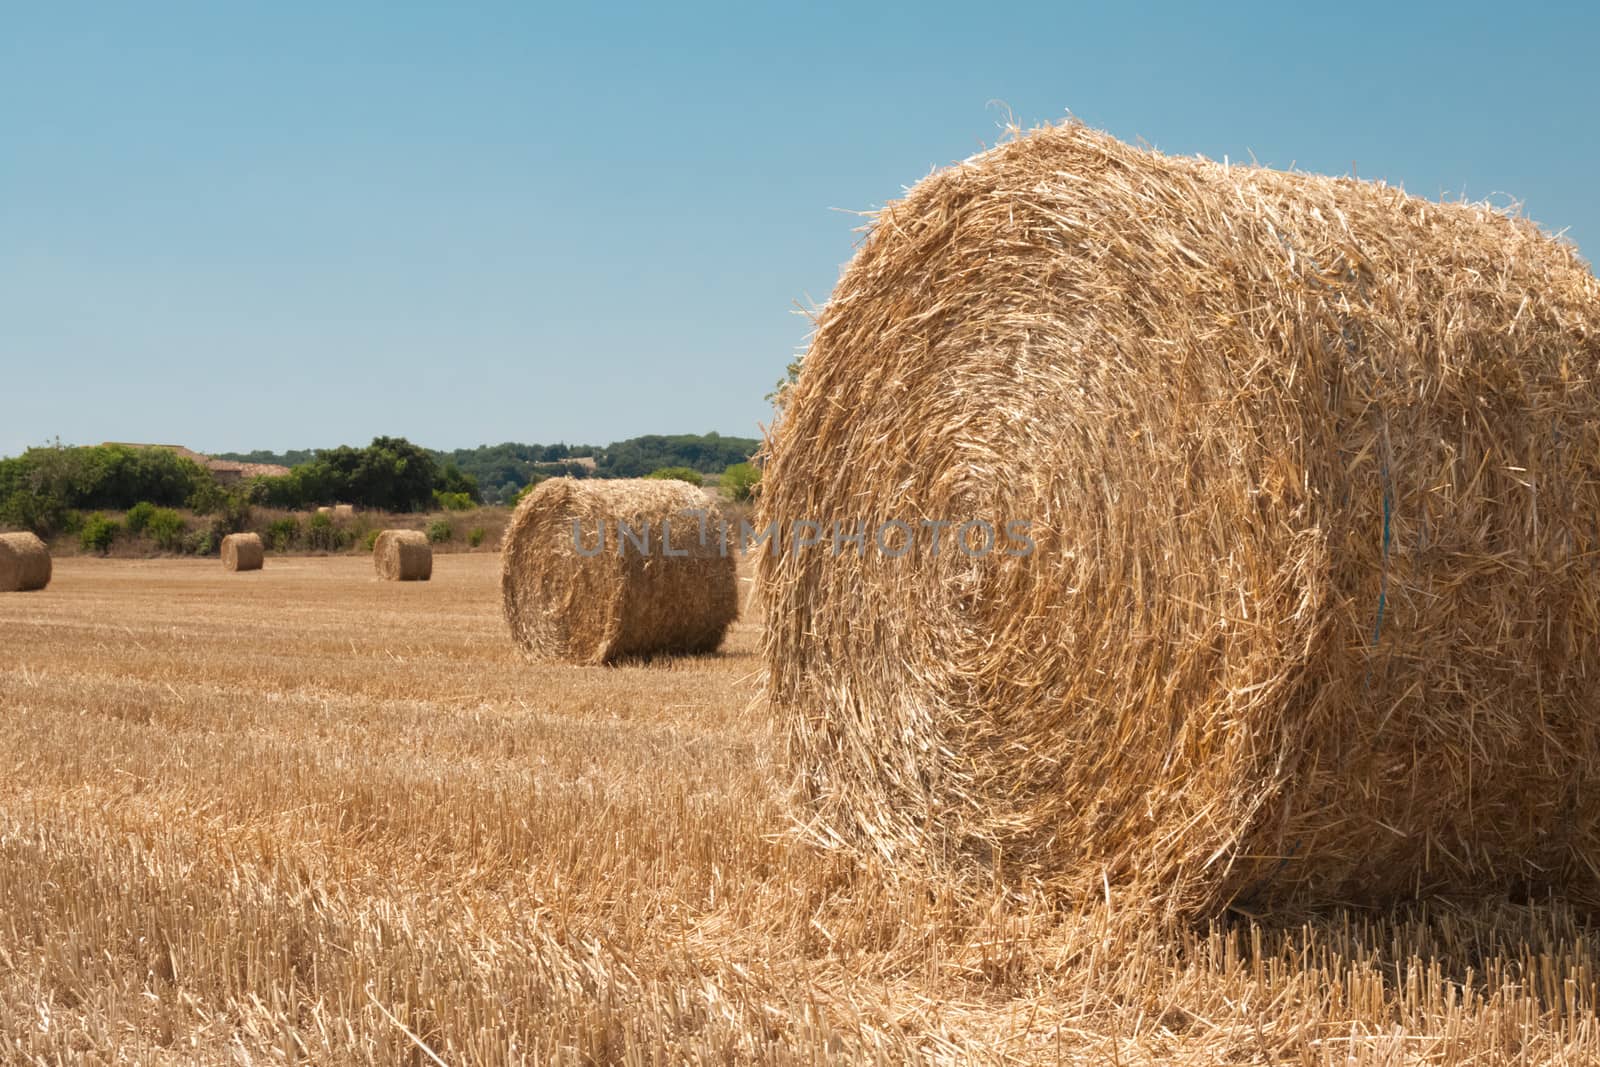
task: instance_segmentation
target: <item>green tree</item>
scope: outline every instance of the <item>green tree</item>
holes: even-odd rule
[[[744,502],[750,500],[758,488],[761,476],[761,470],[751,462],[743,462],[728,466],[721,477],[720,485],[735,502]]]
[[[128,509],[124,519],[124,525],[129,533],[137,535],[144,530],[150,518],[156,510],[155,505],[147,501],[142,501]]]
[[[406,512],[430,509],[440,470],[431,453],[403,438],[377,437],[364,449],[344,445],[320,451],[311,462],[293,468],[288,476],[258,479],[251,489],[257,499],[277,507],[301,508],[347,502],[368,509]],[[478,486],[462,477],[456,481],[475,493]]]
[[[178,551],[182,546],[186,525],[181,515],[175,510],[168,508],[158,508],[151,513],[145,525],[145,533],[162,551]]]
[[[80,544],[85,551],[92,551],[104,554],[109,551],[120,529],[117,522],[97,513],[89,517],[85,522],[79,534]]]
[[[655,470],[644,476],[650,479],[665,480],[679,480],[698,487],[703,484],[703,478],[700,472],[688,467],[668,467]]]
[[[465,496],[474,504],[483,503],[478,479],[471,475],[463,473],[454,462],[448,462],[440,471],[434,487],[435,493],[453,496]]]
[[[118,446],[69,447],[58,444],[26,450],[21,456],[0,461],[0,521],[48,534],[63,527],[68,513],[75,509],[130,509],[144,500],[153,505],[181,505],[193,494],[216,483],[209,471],[167,449]]]

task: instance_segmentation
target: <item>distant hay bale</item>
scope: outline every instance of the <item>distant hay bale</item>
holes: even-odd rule
[[[262,569],[264,560],[264,548],[260,537],[254,533],[234,533],[224,537],[221,544],[221,558],[226,571],[249,571]]]
[[[428,581],[431,577],[433,558],[432,548],[425,534],[414,530],[385,530],[379,534],[374,544],[374,565],[379,578],[389,581]]]
[[[335,517],[342,518],[349,518],[354,516],[356,511],[354,505],[348,504],[337,504],[332,507],[332,512]]]
[[[0,592],[34,591],[46,588],[52,576],[52,563],[48,548],[42,540],[30,532],[0,534]]]
[[[736,557],[722,536],[722,515],[697,488],[681,482],[653,480],[579,480],[562,478],[547,480],[528,494],[513,514],[501,544],[503,609],[514,638],[529,655],[594,665],[654,654],[691,654],[716,650],[737,613]],[[635,536],[618,533],[619,521]]]
[[[761,559],[770,704],[787,726],[800,790],[821,837],[852,842],[895,861],[1037,881],[1079,899],[1111,898],[1176,917],[1215,913],[1230,902],[1272,906],[1545,888],[1600,901],[1600,526],[1600,285],[1571,247],[1484,205],[1427,203],[1384,185],[1160,156],[1072,124],[1025,135],[924,180],[883,212],[828,303],[768,448],[760,522],[1028,521],[1033,553],[1011,538],[989,555],[931,551],[931,528],[904,559],[787,549]]]

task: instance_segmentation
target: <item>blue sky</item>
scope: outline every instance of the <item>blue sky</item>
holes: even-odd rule
[[[1592,259],[1600,245],[1600,80],[1593,71],[1600,27],[1597,9],[1340,3],[1310,14],[1280,4],[1240,7],[1031,4],[571,6],[549,13],[532,4],[254,3],[30,4],[0,2],[0,455],[46,441],[165,440],[207,450],[322,446],[396,433],[439,448],[511,440],[601,442],[647,432],[756,433],[767,391],[808,331],[796,308],[825,299],[857,237],[855,210],[877,207],[925,174],[995,141],[1008,113],[1028,126],[1074,114],[1119,136],[1175,151],[1389,179],[1420,195],[1516,198],[1546,229],[1566,231]]]

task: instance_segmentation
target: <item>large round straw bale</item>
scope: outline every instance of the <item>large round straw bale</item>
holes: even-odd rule
[[[513,514],[502,542],[502,604],[514,638],[532,656],[593,665],[652,654],[692,654],[716,650],[737,613],[736,558],[725,536],[723,516],[697,487],[671,480],[579,480],[562,478],[547,480],[528,494]]]
[[[237,533],[227,535],[223,538],[220,548],[221,556],[225,571],[248,571],[261,569],[264,561],[264,548],[260,537],[254,533]]]
[[[433,558],[432,548],[425,534],[414,530],[385,530],[379,534],[374,544],[374,561],[376,572],[381,579],[391,581],[428,581],[431,577]]]
[[[1550,887],[1592,899],[1600,824],[1600,285],[1571,247],[1484,205],[1428,203],[1383,185],[1160,156],[1071,124],[1025,135],[926,179],[883,212],[828,303],[769,447],[761,493],[762,522],[912,523],[919,544],[901,559],[799,548],[762,559],[770,701],[787,723],[800,786],[824,835],[947,870],[1003,871],[1080,896],[1118,897],[1190,916],[1239,903],[1374,901],[1431,893]],[[948,529],[936,558],[927,521],[994,523],[1000,547],[968,556]],[[1033,552],[1003,529],[1025,520]]]
[[[52,574],[52,563],[48,548],[41,539],[29,532],[0,534],[0,592],[31,591],[46,588]]]

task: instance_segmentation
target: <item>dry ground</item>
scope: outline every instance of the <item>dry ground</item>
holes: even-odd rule
[[[785,811],[780,741],[756,705],[755,629],[742,623],[722,656],[616,669],[528,666],[513,653],[499,615],[495,556],[440,556],[431,584],[379,584],[366,558],[270,559],[263,573],[226,576],[215,560],[61,560],[47,592],[0,597],[0,1063],[136,1063],[955,1062],[1442,1063],[1600,1062],[1593,937],[1557,906],[1436,906],[1404,916],[1318,915],[1263,928],[1244,921],[1178,936],[1112,936],[1103,921],[1014,895],[891,879],[871,865],[801,844]]]

